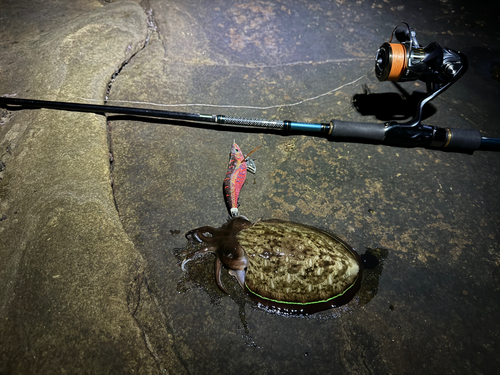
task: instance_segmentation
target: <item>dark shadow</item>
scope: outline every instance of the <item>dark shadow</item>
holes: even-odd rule
[[[389,253],[389,250],[384,248],[367,248],[366,252],[361,255],[363,270],[363,275],[361,287],[358,293],[359,300],[358,301],[360,306],[366,305],[368,303],[377,295],[379,286],[379,281]]]
[[[370,93],[366,85],[364,87],[364,93],[354,95],[352,101],[354,106],[358,112],[364,116],[373,116],[382,121],[402,121],[409,120],[416,115],[419,102],[428,94],[422,92],[414,91],[411,95],[398,84],[393,82],[393,83],[400,93],[386,93],[378,94]],[[429,103],[424,106],[422,116],[422,120],[430,117],[437,112],[436,108]]]
[[[483,80],[487,82],[496,82],[500,83],[500,49],[493,49],[489,47],[481,47],[475,46],[467,48],[465,52],[469,58],[469,64],[476,74],[478,76]]]

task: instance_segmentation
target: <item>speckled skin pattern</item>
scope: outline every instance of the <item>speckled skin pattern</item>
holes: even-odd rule
[[[237,238],[241,247],[245,250],[248,262],[245,283],[251,291],[263,297],[278,301],[305,303],[327,300],[342,293],[356,282],[360,269],[358,260],[351,249],[342,242],[331,235],[318,229],[297,223],[275,220],[257,222],[254,226],[238,232]]]
[[[223,265],[230,269],[230,273],[237,278],[240,284],[259,298],[270,301],[288,303],[307,304],[327,301],[340,297],[355,284],[359,286],[360,274],[360,259],[357,253],[347,244],[330,234],[316,228],[297,223],[278,220],[260,221],[253,224],[241,215],[230,220],[219,228],[203,227],[192,230],[185,235],[188,239],[205,244],[203,248],[188,254],[182,265],[183,270],[185,264],[198,255],[210,252],[215,254],[215,276],[217,285],[226,292],[221,280],[221,270]],[[349,292],[353,295],[356,288]],[[330,308],[336,304],[330,304]]]

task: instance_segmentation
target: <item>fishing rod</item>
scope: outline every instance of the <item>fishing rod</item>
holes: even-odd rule
[[[416,114],[413,119],[405,123],[399,123],[394,121],[383,123],[369,123],[333,120],[328,123],[316,123],[274,120],[252,119],[219,115],[179,112],[130,107],[76,103],[0,97],[0,106],[16,106],[20,108],[38,108],[107,114],[116,114],[203,123],[209,123],[239,127],[277,130],[287,132],[312,133],[335,139],[340,138],[352,141],[377,143],[403,147],[422,147],[470,153],[476,150],[500,151],[500,139],[483,137],[478,130],[447,128],[421,124],[423,106],[455,83],[467,70],[467,59],[462,53],[446,48],[442,48],[435,41],[424,47],[419,45],[415,33],[408,24],[403,23],[394,29],[390,41],[383,44],[377,52],[375,62],[375,73],[379,81],[387,81],[400,82],[420,80],[426,83],[427,91],[418,102]],[[393,36],[399,41],[393,43]]]

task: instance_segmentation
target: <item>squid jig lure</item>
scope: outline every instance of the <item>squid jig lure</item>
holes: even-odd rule
[[[249,157],[251,154],[261,147],[260,145],[245,156],[238,145],[234,141],[231,148],[229,166],[223,184],[223,188],[225,200],[227,206],[231,217],[239,216],[239,212],[238,208],[239,204],[239,195],[246,178],[247,170],[250,172],[255,174],[256,170],[255,163]]]

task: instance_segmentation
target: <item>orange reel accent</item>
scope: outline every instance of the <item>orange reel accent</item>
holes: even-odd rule
[[[391,48],[391,69],[387,78],[388,81],[398,81],[402,75],[407,66],[406,59],[406,49],[404,45],[399,43],[388,43]]]

